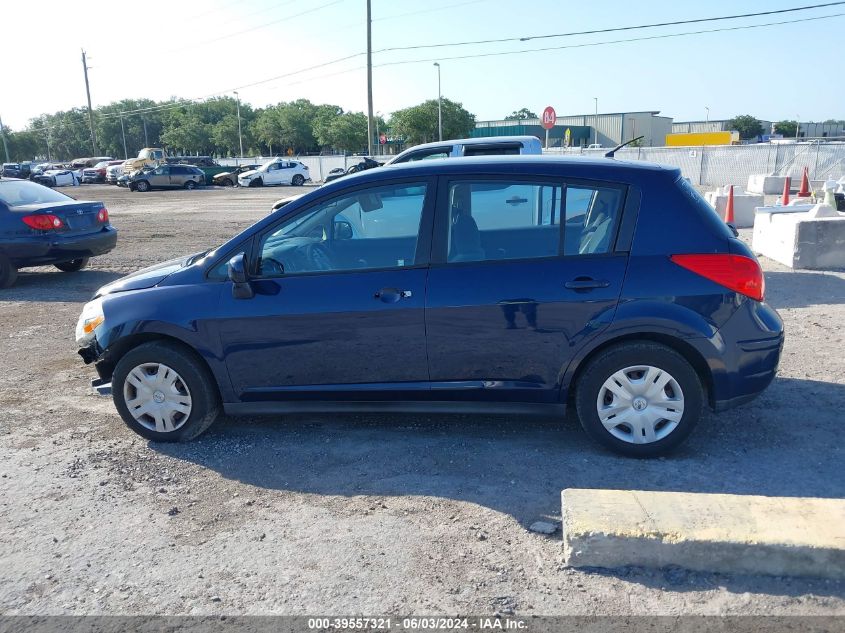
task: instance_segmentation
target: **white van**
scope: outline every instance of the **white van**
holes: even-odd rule
[[[431,159],[487,155],[517,155],[526,154],[537,155],[542,154],[542,148],[539,138],[532,136],[501,136],[495,137],[460,139],[429,143],[414,146],[400,153],[385,163],[387,165]]]

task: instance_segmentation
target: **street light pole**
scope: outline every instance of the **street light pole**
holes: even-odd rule
[[[706,106],[705,105],[706,114],[706,118],[705,120],[706,124],[709,124],[709,114],[710,108]]]
[[[442,131],[442,105],[441,82],[441,72],[440,65],[437,61],[433,65],[437,67],[438,79],[438,140],[441,141],[443,140]]]
[[[378,144],[376,153],[380,155],[382,151],[379,126],[379,119],[381,116],[381,112],[376,112],[375,120],[376,130],[376,140]]]
[[[598,101],[597,97],[594,97],[595,106],[594,127],[594,137],[595,135],[594,143],[598,145],[598,132],[597,128],[598,118]]]
[[[797,143],[799,138],[800,122],[800,115],[796,115],[797,120],[796,121],[796,132],[795,139]]]
[[[243,158],[244,153],[243,149],[242,136],[241,120],[240,111],[240,102],[239,95],[238,91],[233,91],[237,99],[237,110],[238,128],[240,157]]]
[[[366,11],[367,27],[366,31],[367,49],[367,103],[368,107],[367,114],[368,155],[372,156],[374,152],[373,125],[373,99],[372,76],[372,21],[371,0],[366,0]]]

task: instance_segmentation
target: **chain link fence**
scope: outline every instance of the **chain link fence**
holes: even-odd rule
[[[616,152],[616,157],[623,160],[642,160],[680,168],[683,176],[690,179],[692,183],[703,186],[721,186],[729,184],[746,186],[749,176],[756,174],[790,176],[794,179],[800,179],[806,166],[811,180],[838,179],[845,174],[845,143],[808,142],[793,144],[765,144],[730,146],[624,148]],[[552,148],[543,152],[549,154],[580,155],[596,157],[602,156],[608,149],[591,150],[580,148]]]

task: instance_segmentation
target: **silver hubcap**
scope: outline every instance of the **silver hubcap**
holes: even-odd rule
[[[136,421],[147,429],[163,433],[175,431],[183,425],[190,416],[192,405],[191,395],[185,382],[177,372],[168,366],[157,363],[144,363],[133,368],[126,377],[123,388],[124,399],[130,413]]]
[[[596,405],[600,421],[610,434],[627,443],[644,444],[660,441],[674,431],[683,416],[684,398],[680,385],[667,371],[652,366],[643,365],[628,367],[616,372],[606,380],[599,391]]]

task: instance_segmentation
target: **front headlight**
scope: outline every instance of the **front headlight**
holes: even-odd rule
[[[96,299],[84,305],[76,327],[75,336],[77,345],[81,346],[85,346],[93,340],[95,335],[94,330],[105,321],[102,305],[102,299]]]

